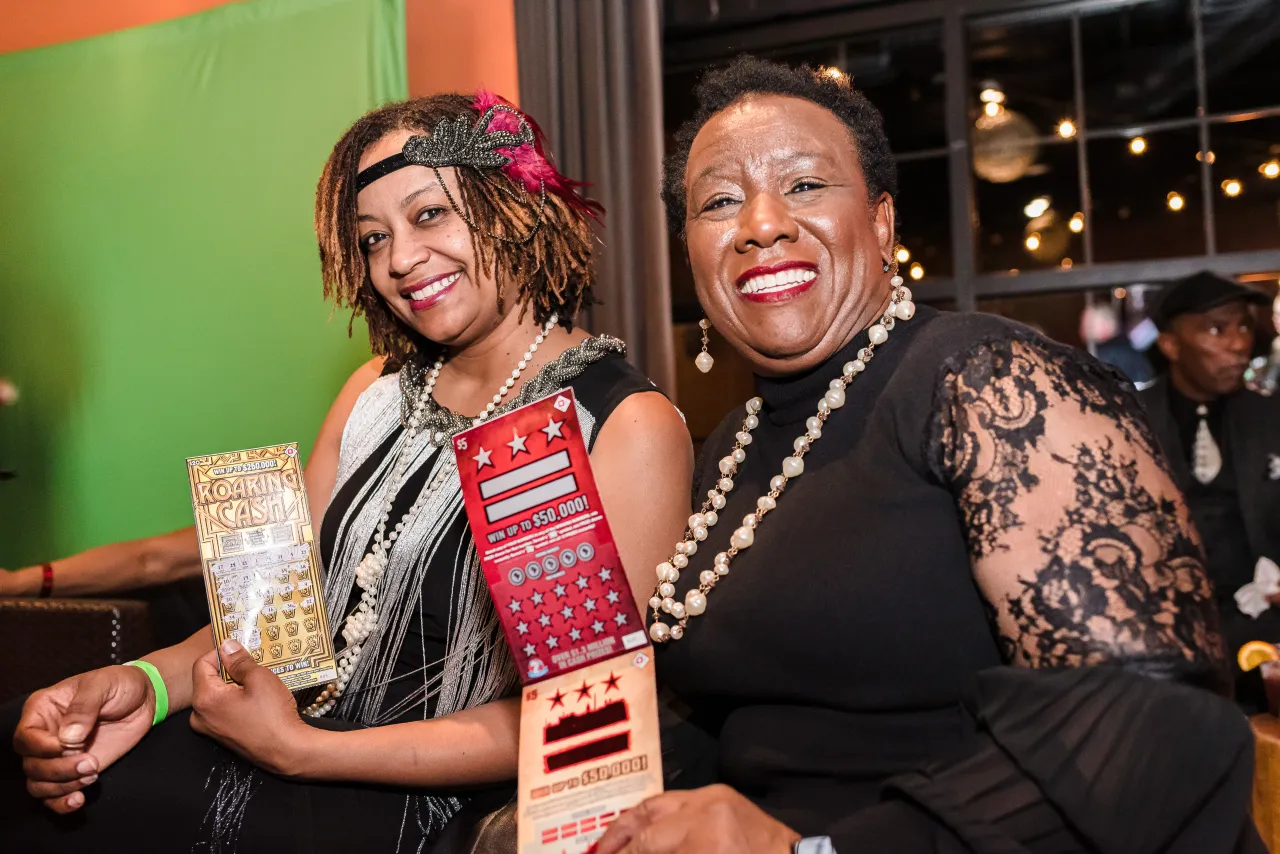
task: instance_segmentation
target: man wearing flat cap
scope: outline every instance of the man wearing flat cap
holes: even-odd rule
[[[1268,564],[1280,561],[1280,397],[1264,397],[1244,389],[1243,376],[1253,350],[1255,332],[1252,305],[1271,302],[1264,294],[1204,271],[1173,283],[1157,300],[1151,316],[1160,331],[1156,344],[1168,364],[1158,380],[1140,395],[1204,543],[1209,575],[1214,584],[1229,658],[1235,662],[1239,648],[1251,639],[1280,643],[1280,594],[1270,589]],[[1260,705],[1262,698],[1245,696],[1250,680],[1237,680],[1238,698],[1245,707]],[[1255,584],[1255,573],[1264,583]]]

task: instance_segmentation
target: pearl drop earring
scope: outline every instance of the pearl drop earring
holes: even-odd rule
[[[703,373],[709,373],[714,364],[714,358],[708,353],[710,322],[705,318],[699,321],[699,326],[701,330],[701,351],[695,359],[695,366]]]

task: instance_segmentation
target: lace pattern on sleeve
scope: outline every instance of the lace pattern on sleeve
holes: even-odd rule
[[[1047,341],[1029,331],[1014,330],[983,342],[946,361],[937,384],[926,456],[934,473],[951,487],[966,532],[974,575],[993,615],[994,628],[1008,661],[1030,667],[1080,666],[1127,659],[1175,659],[1216,666],[1222,661],[1217,618],[1199,544],[1186,508],[1134,393],[1106,368],[1079,351]]]

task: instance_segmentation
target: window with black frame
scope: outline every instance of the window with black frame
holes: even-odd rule
[[[698,37],[704,60],[669,69],[666,84],[668,134],[692,111],[691,91],[701,68],[725,63],[746,44],[756,53],[833,69],[850,76],[880,110],[899,166],[900,262],[922,301],[946,310],[970,305],[1030,323],[1061,340],[1099,352],[1148,349],[1154,336],[1147,309],[1163,282],[1209,267],[1275,296],[1280,276],[1280,8],[1275,0],[1044,0],[955,0],[944,7],[931,3],[859,4],[853,13],[832,2],[794,2],[785,9],[735,13],[722,38],[708,22]],[[678,241],[673,244],[673,314],[696,354],[698,308]],[[967,152],[968,175],[956,175],[952,152]],[[1274,337],[1268,318],[1259,315],[1261,349]],[[955,257],[954,242],[972,240],[972,258]]]
[[[1040,277],[1027,291],[1054,290],[1055,279],[1075,294],[1077,330],[1053,330],[1057,336],[1096,349],[1104,342],[1088,336],[1089,330],[1126,332],[1145,347],[1151,336],[1142,299],[1153,283],[1228,259],[1232,272],[1274,293],[1280,245],[1280,49],[1280,15],[1273,0],[1133,0],[1113,3],[1078,3],[1002,15],[969,18],[967,26],[968,108],[975,205],[974,232],[979,307],[1033,322],[1065,297],[1018,292],[1024,271],[1054,271],[1054,278]],[[1106,287],[1081,292],[1081,270],[1113,271]],[[1118,323],[1092,323],[1099,315],[1118,318]]]

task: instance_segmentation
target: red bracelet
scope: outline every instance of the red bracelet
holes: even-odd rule
[[[42,584],[39,596],[41,598],[49,598],[53,590],[53,568],[51,563],[45,562],[42,566]]]

